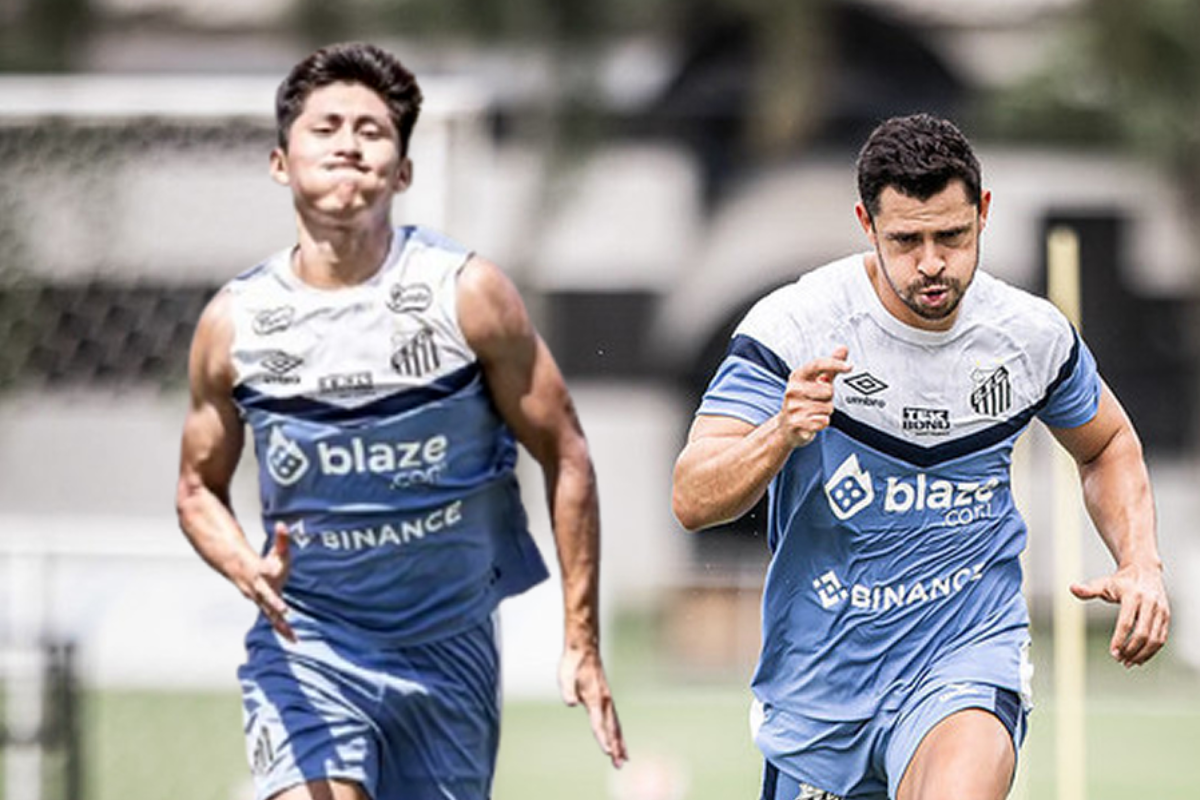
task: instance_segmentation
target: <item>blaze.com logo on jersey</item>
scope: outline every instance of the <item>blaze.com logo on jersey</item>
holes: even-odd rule
[[[906,476],[888,476],[883,486],[882,514],[903,514],[930,511],[941,513],[945,524],[955,526],[993,517],[992,503],[999,480],[993,477],[983,481],[953,481],[931,477],[922,472]],[[857,454],[852,453],[838,467],[823,487],[831,510],[839,520],[846,521],[873,504],[876,497],[876,488],[870,472],[861,467]]]
[[[282,486],[292,486],[308,473],[315,457],[316,467],[322,476],[333,477],[378,475],[389,477],[392,488],[401,489],[419,485],[437,484],[446,468],[450,440],[445,435],[439,434],[423,439],[408,441],[367,440],[359,436],[352,436],[338,442],[318,441],[311,456],[298,441],[287,436],[279,425],[269,432],[266,463],[269,474],[276,483]]]

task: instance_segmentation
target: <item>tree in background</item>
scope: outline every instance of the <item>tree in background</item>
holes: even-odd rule
[[[22,2],[0,3],[0,71],[56,72],[70,69],[78,47],[85,42],[94,20],[88,0],[26,0]]]
[[[1088,0],[1080,6],[1078,27],[1048,69],[994,99],[986,114],[997,136],[1085,144],[1128,146],[1160,163],[1169,174],[1175,175],[1191,207],[1200,212],[1200,4],[1192,0]]]

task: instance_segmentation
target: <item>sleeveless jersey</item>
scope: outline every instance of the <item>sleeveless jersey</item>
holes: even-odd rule
[[[377,274],[361,285],[329,291],[306,286],[292,273],[290,250],[281,252],[229,283],[234,331],[232,359],[236,372],[234,399],[252,432],[258,461],[263,523],[269,549],[277,520],[290,526],[292,566],[283,591],[298,635],[308,631],[333,639],[410,645],[452,635],[484,620],[503,597],[524,591],[548,575],[529,532],[514,473],[517,452],[513,435],[493,406],[479,363],[457,324],[456,280],[470,253],[455,243],[419,226],[396,228],[389,254]],[[261,615],[251,637],[270,631]]]
[[[1101,386],[1092,357],[1069,323],[1052,305],[978,270],[950,331],[932,333],[902,324],[883,307],[866,274],[862,255],[855,255],[811,272],[760,300],[736,329],[726,356],[703,399],[698,414],[732,416],[758,426],[779,412],[790,371],[846,344],[853,371],[836,377],[832,423],[807,446],[795,449],[768,489],[770,563],[764,585],[762,650],[752,685],[757,699],[768,707],[812,719],[859,720],[896,703],[925,677],[976,681],[1022,691],[1022,653],[1028,626],[1019,559],[1027,532],[1013,501],[1010,483],[1011,450],[1016,439],[1035,415],[1051,426],[1076,427],[1095,416]],[[757,740],[767,753],[787,751],[787,731],[760,729]]]

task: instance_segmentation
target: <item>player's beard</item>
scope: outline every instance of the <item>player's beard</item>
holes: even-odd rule
[[[875,248],[880,267],[891,289],[904,305],[921,318],[932,321],[939,321],[951,316],[958,307],[977,271],[980,252],[977,242],[974,251],[972,269],[965,284],[956,278],[942,277],[931,279],[921,276],[904,287],[897,285],[880,249]],[[922,291],[933,286],[943,287],[947,294],[947,298],[945,302],[935,307],[922,303],[919,299]]]

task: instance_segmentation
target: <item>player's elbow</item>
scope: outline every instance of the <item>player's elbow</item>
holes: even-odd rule
[[[672,510],[676,519],[683,528],[690,532],[695,532],[715,524],[716,520],[711,519],[703,503],[698,502],[694,492],[690,491],[677,477],[673,484],[672,495]]]
[[[697,514],[684,502],[683,503],[676,494],[673,498],[672,504],[674,516],[681,526],[689,532],[696,532],[704,527],[702,518]]]
[[[181,474],[177,483],[175,497],[175,510],[180,527],[186,531],[188,527],[188,520],[195,514],[200,488],[198,481],[191,479],[185,474]]]
[[[729,520],[727,516],[711,512],[706,509],[682,503],[678,500],[673,500],[673,510],[675,518],[686,531],[693,533],[718,525]]]
[[[682,455],[675,465],[672,477],[672,494],[671,498],[673,515],[680,525],[689,532],[694,532],[704,527],[703,520],[698,506],[694,501],[694,492],[690,490],[687,479],[687,472]]]
[[[199,474],[193,470],[183,469],[177,483],[175,497],[175,507],[178,524],[183,532],[188,536],[196,524],[208,514],[209,503],[215,498],[220,500],[220,496],[216,494],[205,483]]]

